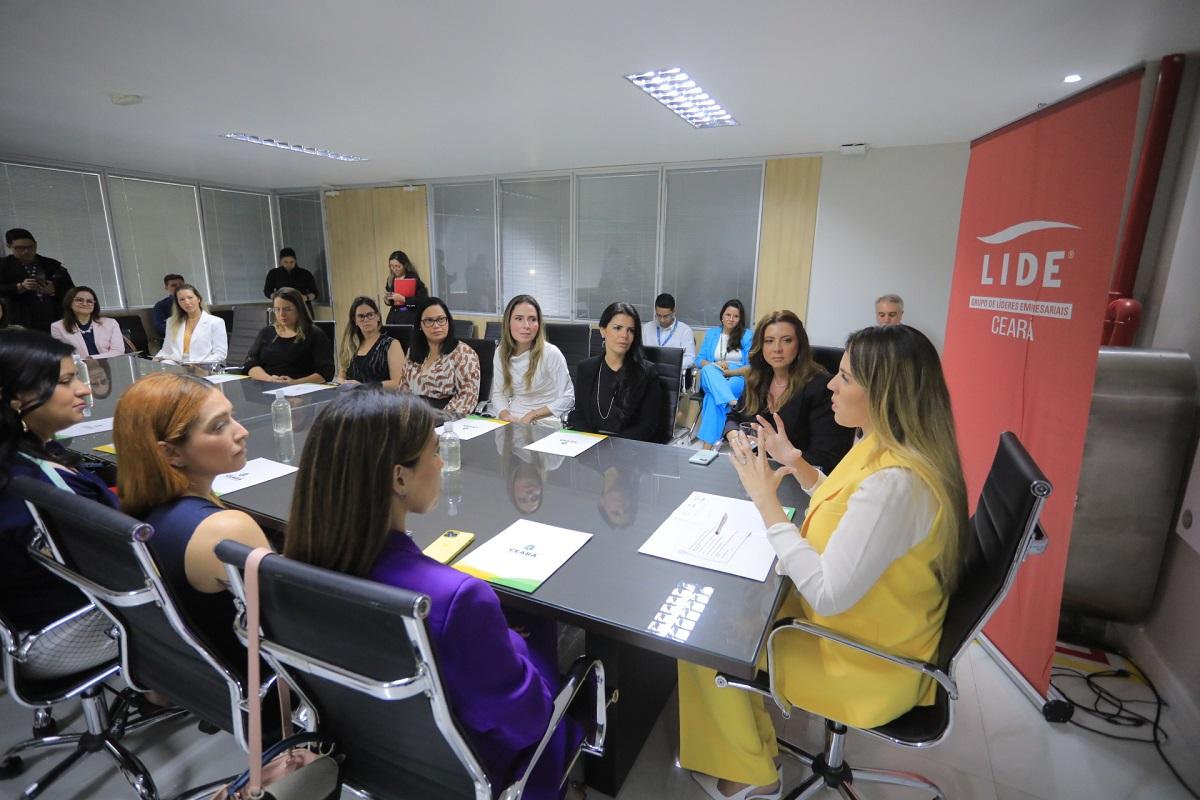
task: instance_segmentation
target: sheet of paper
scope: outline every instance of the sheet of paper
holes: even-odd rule
[[[93,448],[94,451],[96,451],[114,455],[116,455],[116,449],[114,444],[105,444]]]
[[[456,563],[453,567],[492,583],[527,592],[534,591],[591,538],[591,534],[520,519]]]
[[[332,388],[334,388],[334,384],[319,384],[306,383],[302,384],[295,384],[276,389],[267,390],[262,393],[266,394],[284,397],[299,396]]]
[[[768,542],[760,514],[750,501],[694,491],[656,530],[639,549],[641,553],[760,581],[765,580],[775,559],[775,553]]]
[[[68,427],[55,434],[55,439],[64,439],[102,432],[111,431],[113,427],[113,418],[109,418],[86,420]]]
[[[510,423],[506,421],[471,415],[453,422],[453,428],[455,433],[463,442],[491,432]],[[438,432],[440,436],[444,426],[439,426]]]
[[[529,450],[568,457],[576,457],[607,437],[606,435],[563,430],[555,432],[524,447]]]
[[[285,464],[266,458],[257,458],[249,461],[242,470],[217,476],[213,483],[213,493],[218,496],[263,483],[297,471],[297,467]]]
[[[205,379],[212,383],[217,384],[234,381],[249,379],[246,375],[224,373],[206,376]]]

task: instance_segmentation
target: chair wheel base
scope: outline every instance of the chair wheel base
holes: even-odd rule
[[[15,777],[23,773],[25,769],[25,765],[22,758],[18,756],[11,756],[0,762],[0,779],[7,779]]]
[[[214,724],[204,721],[200,721],[197,726],[200,733],[207,735],[213,735],[220,732],[220,728]]]

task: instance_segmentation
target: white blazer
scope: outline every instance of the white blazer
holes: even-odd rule
[[[102,317],[93,321],[92,329],[99,356],[104,357],[125,354],[125,345],[121,330],[116,320],[108,317]],[[65,331],[64,323],[60,320],[52,323],[50,332],[52,337],[74,347],[78,355],[85,359],[91,357],[77,325],[74,332]]]
[[[181,363],[209,363],[226,360],[228,350],[227,335],[224,320],[202,310],[200,319],[192,333],[189,352],[185,360],[183,349],[184,326],[177,324],[173,316],[168,322],[162,348],[154,357],[155,360],[168,360]]]

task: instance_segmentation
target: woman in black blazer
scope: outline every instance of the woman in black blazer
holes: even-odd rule
[[[727,439],[744,422],[755,422],[758,416],[780,425],[772,416],[777,414],[792,445],[803,452],[807,462],[829,474],[853,444],[854,429],[841,427],[835,422],[831,402],[831,393],[827,386],[832,377],[813,361],[809,342],[803,323],[792,311],[784,310],[771,313],[761,320],[756,327],[749,355],[750,372],[746,379],[746,388],[740,403],[729,415],[725,429]]]
[[[579,364],[574,383],[575,405],[568,419],[568,425],[576,430],[614,435],[623,438],[655,442],[661,437],[662,389],[653,367],[644,360],[641,339],[641,324],[637,310],[629,303],[617,302],[609,305],[601,315],[600,326],[604,342],[604,354],[587,359]]]

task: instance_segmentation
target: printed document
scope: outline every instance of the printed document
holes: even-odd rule
[[[597,434],[574,431],[562,430],[550,434],[528,445],[524,449],[556,455],[571,457],[576,457],[607,437],[602,434]]]
[[[219,384],[227,382],[248,379],[248,376],[239,374],[222,373],[206,376],[206,380],[214,384]]]
[[[475,415],[470,415],[453,422],[453,430],[460,440],[466,441],[488,433],[509,424],[507,421],[482,417]],[[438,436],[444,432],[444,425],[437,427]]]
[[[453,565],[457,569],[492,583],[532,593],[591,538],[590,534],[522,519],[517,521]]]
[[[100,432],[111,431],[113,427],[113,418],[86,420],[72,425],[54,434],[56,439],[66,439]]]
[[[263,394],[285,397],[299,396],[332,388],[335,387],[331,384],[320,384],[305,383],[289,385],[281,388],[264,391]]]
[[[218,496],[260,484],[297,471],[297,467],[285,464],[265,458],[256,458],[249,461],[242,470],[217,476],[213,483],[213,493]]]
[[[693,492],[658,528],[638,550],[642,553],[760,581],[765,581],[776,554],[768,542],[760,514],[751,502],[702,492]]]

